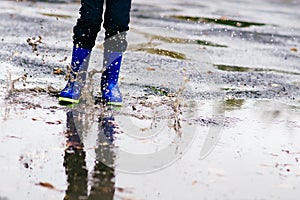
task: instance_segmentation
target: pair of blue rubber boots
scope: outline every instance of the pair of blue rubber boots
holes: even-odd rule
[[[78,48],[74,46],[73,48],[71,64],[71,69],[69,75],[69,79],[67,84],[64,89],[60,93],[59,98],[59,102],[64,103],[79,103],[82,94],[82,90],[85,84],[86,80],[87,72],[91,51],[91,49]],[[103,63],[104,67],[101,79],[101,90],[102,100],[109,105],[122,106],[122,96],[119,89],[118,84],[118,80],[122,58],[122,52],[113,52],[106,50],[104,52]]]

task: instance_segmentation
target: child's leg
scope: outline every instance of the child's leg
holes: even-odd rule
[[[81,0],[80,17],[77,21],[77,22],[73,29],[73,41],[75,46],[88,49],[92,49],[94,46],[97,35],[101,28],[102,19],[103,7],[104,0]]]
[[[131,4],[131,0],[106,0],[106,8],[104,18],[104,27],[106,32],[105,33],[105,39],[106,39],[116,34],[128,31],[129,29],[130,14]]]
[[[122,53],[126,50],[127,46],[126,35],[126,31],[128,31],[129,27],[130,16],[131,0],[106,0],[106,8],[104,18],[105,37],[104,48],[104,71],[101,78],[101,87],[102,97],[105,102],[109,104],[118,105],[122,105],[122,96],[120,91],[118,87],[118,79],[121,65],[122,57]]]
[[[73,32],[74,32],[73,39],[74,46],[73,47],[72,57],[70,78],[67,84],[64,89],[60,92],[59,101],[62,102],[75,103],[79,103],[79,99],[81,98],[81,91],[86,81],[87,70],[91,51],[94,46],[97,35],[100,30],[102,21],[103,6],[104,0],[82,0],[81,3],[80,13],[80,17],[74,27]]]

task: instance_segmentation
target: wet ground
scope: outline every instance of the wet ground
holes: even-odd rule
[[[1,174],[0,187],[0,199],[187,199],[298,199],[300,195],[300,134],[300,82],[299,49],[300,43],[299,2],[290,0],[246,1],[184,1],[174,0],[163,2],[156,0],[149,2],[135,0],[132,7],[131,29],[128,34],[129,47],[124,56],[120,81],[125,105],[119,109],[106,107],[98,103],[99,80],[101,71],[103,30],[100,32],[91,58],[89,79],[82,103],[74,106],[59,105],[57,101],[58,92],[65,84],[64,78],[70,58],[72,42],[72,28],[78,15],[79,4],[74,1],[1,1],[0,22],[0,111],[0,151]]]

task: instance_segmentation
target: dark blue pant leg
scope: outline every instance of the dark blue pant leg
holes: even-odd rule
[[[130,13],[131,5],[131,0],[106,0],[106,8],[104,18],[104,25],[106,38],[110,37],[118,33],[124,32],[128,30],[129,30]]]
[[[104,0],[81,0],[80,17],[77,21],[77,22],[73,29],[73,42],[76,47],[91,49],[94,47],[97,35],[101,28],[102,18]]]
[[[109,51],[123,52],[127,49],[126,33],[129,29],[130,15],[131,4],[131,0],[106,0],[106,8],[104,16],[104,26],[103,24],[105,31],[105,40],[104,45],[105,49]]]

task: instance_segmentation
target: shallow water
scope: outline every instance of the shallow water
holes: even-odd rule
[[[298,1],[271,0],[262,2],[244,1],[182,1],[174,0],[163,2],[156,0],[149,2],[135,0],[132,7],[131,29],[128,34],[129,47],[124,56],[120,82],[125,104],[121,109],[113,109],[97,104],[99,85],[103,32],[99,33],[97,44],[92,54],[90,68],[92,76],[88,85],[84,103],[70,107],[57,104],[58,91],[65,85],[64,75],[54,74],[53,69],[58,68],[65,72],[70,58],[72,27],[76,21],[79,4],[72,1],[2,1],[0,15],[0,64],[3,69],[0,73],[0,160],[1,166],[0,199],[200,199],[299,199],[300,145],[299,62],[300,27],[299,22]],[[28,39],[37,45],[29,44]],[[41,42],[36,41],[41,35]]]

